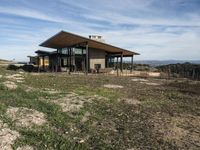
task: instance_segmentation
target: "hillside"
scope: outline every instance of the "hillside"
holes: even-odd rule
[[[197,150],[200,146],[200,92],[200,82],[183,79],[169,79],[171,80],[162,79],[123,77],[96,75],[70,75],[63,73],[31,73],[10,71],[0,65],[0,149],[53,149],[58,149],[62,150],[69,149],[110,149],[131,150],[140,149],[144,150],[155,149],[167,149],[165,150],[180,149],[185,150],[192,149]]]
[[[138,60],[134,61],[136,64],[147,64],[153,66],[167,65],[171,64],[175,64],[180,63],[181,64],[187,62],[194,64],[200,64],[200,60],[162,60],[164,61],[160,60],[145,60],[137,61]]]
[[[5,59],[0,59],[0,64],[8,64],[12,63],[12,61],[4,60]]]
[[[168,74],[173,77],[177,77],[188,78],[196,80],[200,80],[200,64],[182,63],[184,64],[172,64],[159,66],[155,67],[162,72],[164,72]]]

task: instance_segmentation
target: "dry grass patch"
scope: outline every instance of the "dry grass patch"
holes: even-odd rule
[[[20,83],[24,82],[24,78],[23,75],[19,74],[14,74],[12,75],[7,75],[5,78],[9,80],[14,81],[18,83]]]
[[[141,104],[141,101],[140,101],[135,98],[125,98],[127,99],[123,99],[121,100],[128,104],[134,105],[138,105]]]
[[[0,119],[0,149],[3,150],[12,150],[12,144],[14,144],[15,140],[21,135],[16,131],[9,129],[7,124],[3,123]]]
[[[62,93],[60,91],[53,89],[46,88],[42,89],[42,92],[49,94],[57,94]]]
[[[9,90],[14,90],[18,87],[17,84],[11,81],[7,81],[3,82],[3,85]]]
[[[185,146],[193,148],[200,147],[200,123],[200,117],[195,116],[187,115],[186,116],[182,115],[181,116],[168,118],[169,116],[164,119],[160,116],[158,115],[156,120],[154,120],[154,124],[155,130],[159,131],[157,132],[163,135],[163,139],[166,141],[177,143],[175,144],[180,147]]]
[[[109,84],[105,84],[104,86],[103,84],[103,87],[112,89],[116,89],[121,88],[119,89],[124,88],[123,86],[119,85]]]
[[[76,112],[80,110],[83,106],[84,102],[88,102],[89,100],[89,98],[82,96],[78,96],[80,95],[73,93],[69,93],[71,94],[67,94],[65,97],[55,100],[54,103],[55,103],[60,106],[61,106],[61,107],[64,113],[65,112]]]
[[[149,80],[141,78],[136,78],[132,79],[132,81],[137,82],[148,85],[157,86],[162,84],[160,83],[154,82],[150,82]],[[159,81],[160,81],[160,80],[159,79]]]
[[[162,84],[159,83],[151,82],[145,82],[146,85],[158,86]]]
[[[23,86],[25,87],[25,91],[28,92],[34,91],[38,89],[28,86]]]
[[[86,112],[82,118],[81,121],[83,123],[88,121],[90,116],[92,115],[88,112]]]
[[[84,103],[89,102],[89,103],[93,101],[94,100],[107,100],[107,98],[100,96],[96,95],[92,96],[87,96],[79,95],[75,93],[72,92],[68,94],[65,97],[52,101],[56,104],[60,106],[61,106],[63,112],[77,112],[82,108],[83,108]]]
[[[24,79],[23,75],[19,74],[14,74],[12,75],[8,75],[7,74],[6,79],[17,80],[24,80]]]
[[[32,147],[28,145],[25,146],[19,147],[18,146],[17,150],[34,150],[33,147]]]
[[[132,79],[132,81],[137,82],[148,82],[148,80],[147,79],[139,78],[136,78]]]
[[[17,126],[28,127],[30,127],[34,125],[39,125],[39,126],[44,124],[45,123],[46,123],[45,115],[42,113],[35,110],[22,107],[9,107],[7,110],[6,114],[14,121],[15,121]]]

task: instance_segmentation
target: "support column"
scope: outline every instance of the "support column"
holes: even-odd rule
[[[89,56],[88,43],[86,45],[86,73],[85,71],[86,75],[88,74],[89,66]]]
[[[40,72],[40,57],[39,56],[37,57],[38,65],[37,63],[38,67],[38,72]]]
[[[57,73],[58,71],[58,60],[59,62],[58,54],[58,50],[57,48],[56,60],[56,69],[55,67],[56,71]]]
[[[121,53],[121,56],[120,67],[121,72],[123,73],[123,53]]]
[[[131,60],[131,74],[133,71],[133,61],[134,55],[132,55]]]
[[[71,57],[72,59],[71,55],[72,51],[71,48],[68,49],[69,53],[69,74],[71,74],[71,67],[72,63],[70,62],[72,61]]]
[[[82,62],[81,63],[82,71],[85,71],[85,63],[84,58],[83,47],[82,49]]]
[[[42,56],[43,62],[43,72],[45,69],[45,65],[44,62],[45,64],[44,58],[46,57]]]
[[[118,56],[117,59],[117,66],[116,64],[117,70],[117,76],[119,76],[119,72],[118,67],[119,69],[118,64]]]
[[[108,53],[106,60],[106,66],[108,69],[109,65],[109,57],[110,57]]]

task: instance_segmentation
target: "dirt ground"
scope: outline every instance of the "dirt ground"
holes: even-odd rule
[[[105,84],[107,85],[104,85],[104,87],[113,89],[120,88],[120,89],[124,87],[120,85],[109,84]]]
[[[7,124],[3,123],[0,119],[0,149],[5,150],[12,150],[12,143],[13,145],[15,141],[20,135],[18,132],[10,129]]]
[[[6,115],[10,118],[15,122],[17,126],[22,127],[31,127],[33,125],[39,125],[39,126],[44,124],[45,123],[46,123],[45,115],[42,113],[35,110],[22,107],[9,107],[6,112]]]
[[[4,149],[8,150],[13,149],[21,150],[44,149],[101,149],[146,150],[150,149],[185,150],[199,150],[200,146],[200,87],[200,82],[186,79],[180,79],[176,78],[172,79],[123,77],[96,75],[84,76],[86,75],[70,75],[62,73],[23,73],[10,71],[0,67],[0,149]]]

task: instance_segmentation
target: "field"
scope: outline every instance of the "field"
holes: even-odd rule
[[[200,82],[183,79],[156,79],[148,78],[144,79],[133,77],[121,77],[97,75],[70,75],[63,73],[28,73],[17,71],[10,71],[6,70],[5,66],[0,66],[0,149],[16,149],[20,150],[43,149],[115,149],[123,150],[168,149],[189,149],[196,150],[200,149]]]

